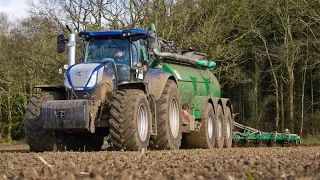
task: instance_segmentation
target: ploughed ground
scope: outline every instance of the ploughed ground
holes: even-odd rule
[[[115,151],[85,152],[57,152],[29,153],[27,145],[0,145],[0,179],[126,179],[190,179],[296,179],[320,179],[320,146],[300,147],[255,147],[224,149],[218,149],[208,150],[204,149],[155,151],[151,150],[131,152]]]

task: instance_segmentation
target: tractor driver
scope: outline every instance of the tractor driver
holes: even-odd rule
[[[116,62],[117,71],[117,75],[118,83],[130,82],[130,64],[131,63],[129,58],[127,54],[127,51],[124,50],[127,48],[119,48],[121,47],[117,48],[113,57],[115,64]]]
[[[126,53],[124,48],[117,48],[115,54],[113,58],[116,63],[125,64],[129,65],[128,64],[129,62],[130,64],[129,59],[127,55],[127,53]]]

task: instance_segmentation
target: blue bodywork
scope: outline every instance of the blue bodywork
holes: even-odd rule
[[[84,87],[80,87],[74,88],[71,78],[70,72],[73,67],[80,64],[89,64],[88,62],[84,62],[73,65],[68,68],[66,72],[66,77],[69,84],[73,91],[74,90],[90,90],[94,89],[98,86],[101,81],[101,78],[99,82],[98,75],[97,73],[96,77],[96,81],[94,85],[92,86],[88,86],[89,83],[94,73],[99,71],[101,69],[99,68],[104,68],[104,70],[103,72],[105,77],[111,77],[115,76],[114,72],[115,66],[114,62],[110,61],[106,62],[95,62],[99,64],[100,65],[96,66],[92,71],[91,69],[90,75]],[[112,84],[109,85],[112,86]]]

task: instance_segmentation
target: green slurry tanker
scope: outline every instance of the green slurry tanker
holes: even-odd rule
[[[212,61],[202,59],[206,55],[192,50],[184,52],[175,47],[173,42],[157,38],[155,26],[151,24],[148,31],[135,28],[120,30],[111,30],[99,32],[85,31],[78,34],[80,43],[83,44],[82,59],[80,63],[75,63],[76,36],[72,28],[69,28],[69,36],[67,40],[62,34],[57,37],[57,48],[59,53],[64,52],[66,41],[68,46],[68,67],[66,68],[64,85],[39,85],[34,88],[40,88],[41,92],[33,95],[28,102],[25,121],[27,141],[31,151],[37,152],[63,150],[87,151],[100,150],[106,136],[110,137],[108,141],[113,149],[138,150],[145,148],[160,149],[201,148],[230,148],[233,143],[240,142],[244,144],[252,142],[258,144],[264,142],[269,144],[276,143],[284,144],[300,142],[299,136],[287,131],[283,133],[266,133],[234,122],[231,100],[220,97],[220,85],[216,78],[211,71],[217,64]]]

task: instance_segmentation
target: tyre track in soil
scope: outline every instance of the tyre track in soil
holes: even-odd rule
[[[275,147],[245,148],[219,149],[207,150],[203,149],[187,150],[161,151],[149,151],[129,152],[111,151],[89,152],[57,152],[29,153],[26,146],[0,146],[0,179],[9,179],[22,178],[29,179],[247,179],[251,178],[258,179],[320,179],[320,146],[308,147]]]

